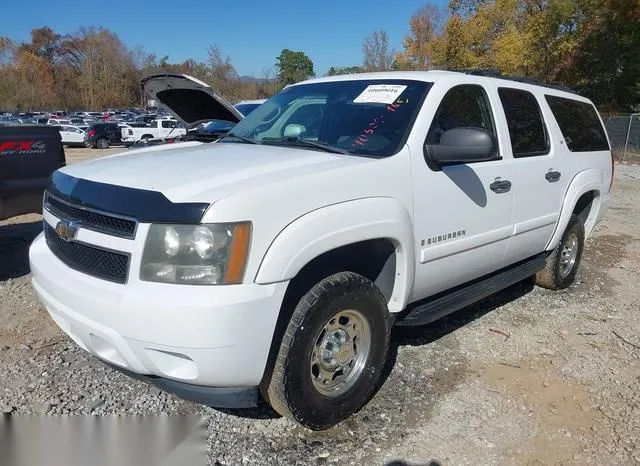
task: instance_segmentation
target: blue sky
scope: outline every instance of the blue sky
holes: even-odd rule
[[[220,2],[208,1],[168,1],[112,0],[106,1],[76,0],[5,0],[0,18],[0,34],[18,41],[28,41],[31,29],[47,25],[60,34],[76,32],[80,26],[103,26],[113,31],[131,48],[138,46],[159,56],[168,55],[170,62],[180,62],[189,57],[205,61],[207,45],[216,43],[224,55],[230,55],[233,64],[240,75],[260,76],[264,68],[273,68],[275,59],[283,48],[304,51],[314,62],[316,74],[322,75],[332,66],[345,66],[362,64],[362,41],[376,29],[387,29],[392,48],[401,49],[411,15],[430,0],[369,0],[365,1],[333,0],[307,1],[281,0],[261,1],[253,0]],[[446,5],[448,0],[431,0],[433,4]]]

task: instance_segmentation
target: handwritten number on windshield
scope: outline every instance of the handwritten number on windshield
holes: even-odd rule
[[[376,116],[354,140],[352,143],[352,147],[362,146],[366,144],[370,136],[375,133],[378,128],[384,123],[384,114]],[[395,112],[401,103],[405,103],[405,101],[396,100],[396,103],[389,104],[385,107],[388,112]]]

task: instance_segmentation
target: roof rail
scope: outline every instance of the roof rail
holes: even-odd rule
[[[548,83],[533,77],[523,76],[513,76],[501,74],[498,70],[492,69],[467,69],[455,70],[449,70],[466,74],[481,76],[491,77],[508,80],[545,87],[572,93],[577,94],[577,91],[565,85],[552,83]]]

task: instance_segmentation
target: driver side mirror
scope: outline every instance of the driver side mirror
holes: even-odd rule
[[[493,135],[485,129],[473,127],[461,127],[448,130],[443,133],[439,144],[426,144],[425,149],[427,156],[434,162],[438,164],[459,163],[465,163],[494,160],[497,156],[497,143]]]

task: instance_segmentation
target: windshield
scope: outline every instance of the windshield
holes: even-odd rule
[[[295,85],[285,89],[265,102],[236,125],[228,137],[223,138],[220,142],[234,142],[250,140],[267,144],[288,145],[295,141],[312,141],[318,149],[322,145],[347,153],[379,157],[390,156],[397,152],[403,144],[431,83],[419,81],[392,79],[378,80],[365,80],[339,81]]]

